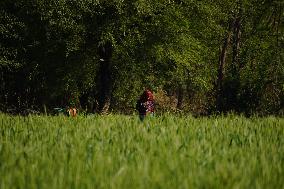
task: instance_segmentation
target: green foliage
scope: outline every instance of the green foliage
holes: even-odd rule
[[[76,99],[78,106],[92,106],[91,112],[98,106],[100,95],[108,94],[111,102],[110,107],[116,111],[131,111],[138,96],[144,88],[150,88],[154,90],[163,89],[170,97],[177,98],[179,90],[183,95],[183,100],[177,100],[186,106],[191,105],[193,97],[200,97],[197,104],[206,104],[207,109],[212,109],[213,100],[218,93],[216,82],[220,52],[226,36],[230,31],[227,26],[239,16],[241,21],[241,38],[240,47],[236,50],[236,31],[231,37],[231,41],[228,46],[226,63],[224,67],[224,78],[223,85],[229,93],[222,95],[227,109],[242,112],[258,112],[278,114],[283,108],[283,83],[284,79],[283,54],[282,46],[283,42],[283,3],[276,1],[243,0],[229,1],[222,0],[217,2],[190,0],[108,0],[81,0],[77,1],[61,0],[3,0],[0,4],[0,65],[1,79],[0,104],[7,106],[39,108],[45,103],[49,108],[67,105],[71,95]],[[111,47],[105,53],[99,52],[107,46]],[[107,63],[100,61],[108,56]],[[274,101],[266,100],[273,96]],[[234,102],[229,98],[234,95]],[[102,79],[109,78],[110,82]],[[272,104],[272,108],[267,109]]]

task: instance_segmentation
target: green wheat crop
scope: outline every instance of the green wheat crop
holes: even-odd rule
[[[23,117],[0,114],[0,189],[24,188],[29,189],[38,188],[42,189],[93,188],[119,188],[124,189],[147,188],[219,188],[284,188],[284,119],[272,117],[262,118],[246,118],[239,116],[226,116],[201,118],[185,117],[177,117],[168,115],[150,118],[141,123],[136,116],[122,116],[118,115],[81,117],[73,118],[61,116],[54,117],[48,116],[33,116]]]

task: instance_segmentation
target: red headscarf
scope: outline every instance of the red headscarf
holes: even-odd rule
[[[154,99],[153,94],[150,90],[146,90],[147,95],[147,99],[151,101],[155,100]]]
[[[141,96],[140,99],[142,102],[151,101],[155,100],[154,99],[152,92],[149,90],[145,90]]]

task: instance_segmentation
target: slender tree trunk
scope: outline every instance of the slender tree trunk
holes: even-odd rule
[[[177,109],[182,109],[184,95],[184,91],[181,85],[179,85],[178,88],[177,94],[178,92],[177,97]]]
[[[100,113],[107,113],[108,110],[110,105],[111,87],[111,80],[110,76],[111,76],[110,66],[110,62],[111,61],[107,60],[100,63],[100,81],[99,100],[99,109]]]
[[[217,80],[217,96],[216,101],[217,109],[218,111],[222,111],[223,107],[222,103],[223,95],[223,88],[224,70],[226,62],[227,55],[229,47],[232,34],[232,29],[234,24],[234,20],[229,23],[229,26],[228,31],[224,40],[223,46],[221,47],[219,61],[218,73]]]
[[[281,60],[281,53],[283,49],[281,47],[280,41],[279,39],[281,35],[280,31],[279,30],[282,22],[283,16],[282,18],[283,13],[283,9],[282,4],[279,4],[278,18],[276,31],[276,43],[277,49],[276,47],[278,59],[279,65],[282,65],[280,64]],[[276,80],[277,82],[277,77]]]
[[[229,103],[228,105],[232,110],[239,111],[238,93],[240,86],[240,52],[241,32],[241,3],[237,14],[236,16],[235,16],[233,28],[233,35],[232,54],[232,61],[231,70],[230,68],[232,78],[231,78]]]
[[[110,106],[111,94],[112,79],[111,76],[111,64],[112,48],[112,44],[109,42],[104,45],[100,47],[99,48],[100,63],[98,72],[99,78],[98,88],[99,86],[98,93],[98,111],[103,114],[108,112]]]
[[[234,67],[234,69],[237,69],[239,66],[240,60],[239,62],[240,58],[239,60],[240,48],[241,32],[241,21],[240,17],[237,17],[235,21],[234,28],[234,38],[233,51],[233,55],[232,59],[233,58],[232,62]],[[234,70],[236,71],[238,70],[236,70]]]

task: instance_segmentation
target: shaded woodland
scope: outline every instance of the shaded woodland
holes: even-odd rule
[[[86,112],[95,113],[117,112],[122,113],[133,113],[137,98],[146,87],[155,92],[158,111],[189,112],[199,115],[206,115],[224,112],[234,112],[249,115],[255,114],[264,115],[284,115],[284,70],[283,57],[284,37],[283,30],[284,2],[279,0],[221,0],[217,1],[197,0],[0,0],[0,112],[21,112],[25,110],[41,112],[50,112],[56,107],[75,106]]]

